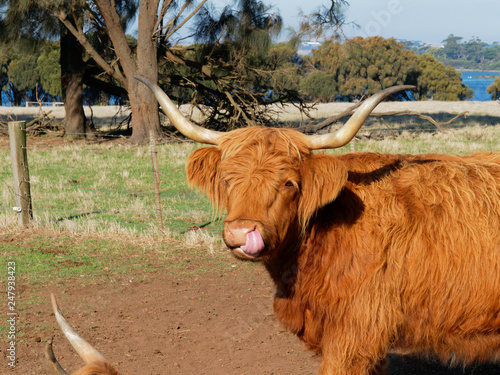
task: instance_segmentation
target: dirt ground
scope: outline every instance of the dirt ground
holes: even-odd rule
[[[48,303],[50,292],[56,294],[61,309],[72,325],[90,342],[123,374],[176,374],[180,375],[195,374],[229,375],[256,374],[316,374],[319,366],[319,358],[309,353],[295,336],[285,331],[273,317],[272,307],[273,286],[263,267],[257,266],[249,268],[240,267],[238,261],[229,260],[233,265],[226,271],[215,273],[203,273],[188,277],[162,273],[143,275],[132,275],[110,282],[100,282],[96,285],[82,286],[78,279],[40,287],[34,292],[31,285],[21,285],[19,299],[22,305],[23,297],[35,293],[42,302],[22,311],[19,318],[23,328],[16,350],[17,360],[15,370],[9,371],[7,366],[5,344],[0,349],[0,374],[47,374],[43,353],[46,340],[54,336],[54,350],[59,361],[70,372],[79,368],[82,363],[59,331]],[[462,374],[487,375],[500,374],[500,367],[486,366],[463,369],[447,369],[434,364],[405,358],[393,357],[390,374]]]
[[[305,350],[297,339],[283,330],[273,318],[271,306],[272,288],[263,270],[257,270],[251,278],[245,277],[235,269],[223,274],[204,274],[190,278],[162,274],[152,275],[148,280],[137,282],[138,275],[133,275],[112,285],[102,284],[90,287],[81,287],[76,281],[44,287],[36,293],[48,301],[50,292],[56,294],[61,309],[67,318],[81,334],[108,358],[122,374],[314,374],[318,360]],[[76,370],[82,363],[57,328],[54,316],[47,304],[36,306],[21,314],[20,319],[24,322],[23,337],[17,345],[17,363],[14,374],[46,374],[43,352],[46,339],[54,336],[54,350],[59,361],[70,371]],[[23,294],[29,294],[30,287],[26,286]],[[4,361],[1,372],[7,368]]]

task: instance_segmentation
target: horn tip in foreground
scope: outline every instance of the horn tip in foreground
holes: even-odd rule
[[[62,367],[57,360],[53,351],[53,346],[52,348],[53,340],[54,339],[48,339],[45,346],[45,356],[49,370],[49,372],[53,375],[68,375],[68,374]]]
[[[52,293],[51,292],[50,296],[53,309],[54,310],[58,309],[58,306],[56,298],[54,294]]]

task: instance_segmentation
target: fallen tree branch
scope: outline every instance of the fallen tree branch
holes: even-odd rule
[[[439,131],[443,132],[441,126],[445,126],[451,123],[461,116],[465,116],[468,112],[463,112],[457,115],[451,119],[445,122],[438,122],[430,116],[421,114],[421,113],[413,111],[393,111],[395,112],[377,113],[372,113],[371,116],[375,117],[396,116],[409,115],[417,117],[427,121],[434,125]]]
[[[432,116],[425,115],[415,111],[393,111],[391,112],[373,112],[369,115],[372,117],[377,117],[381,118],[391,116],[401,116],[405,115],[414,116],[420,118],[429,122],[435,126],[440,132],[443,132],[442,127],[448,125],[460,117],[465,116],[468,112],[463,112],[457,115],[451,119],[445,122],[438,122],[431,117]],[[309,134],[311,133],[315,133],[324,128],[337,122],[343,118],[351,115],[355,112],[353,111],[362,103],[358,103],[339,114],[332,116],[321,122],[315,125],[314,124],[310,124],[297,128],[298,131]]]
[[[360,102],[349,108],[339,114],[332,116],[321,122],[315,125],[311,123],[307,125],[299,127],[295,130],[305,133],[315,133],[322,129],[335,123],[345,117],[351,116],[354,112],[354,110],[360,106],[362,102]]]

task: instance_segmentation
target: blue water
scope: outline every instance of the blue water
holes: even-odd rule
[[[489,72],[470,71],[466,72],[462,72],[462,80],[464,84],[468,85],[469,88],[474,89],[474,97],[470,100],[479,101],[491,101],[491,95],[487,93],[487,87],[493,83],[495,79],[493,78],[472,78],[470,77],[491,76],[499,76],[500,72]],[[1,90],[0,93],[2,96],[2,102],[4,106],[9,106],[7,95]]]
[[[487,89],[495,80],[495,78],[473,78],[471,77],[492,76],[499,76],[499,72],[488,72],[470,71],[462,72],[462,80],[469,88],[474,89],[474,97],[470,100],[479,101],[491,101],[491,95],[487,93]]]

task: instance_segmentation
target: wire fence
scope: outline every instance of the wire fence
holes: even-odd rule
[[[158,203],[155,198],[159,196],[165,227],[175,232],[181,233],[192,228],[207,228],[215,233],[221,232],[220,222],[214,223],[214,214],[207,199],[190,188],[186,183],[185,163],[188,156],[198,145],[191,142],[162,144],[157,147],[159,186],[156,196],[150,146],[135,146],[116,140],[119,136],[112,137],[113,141],[100,135],[94,142],[68,142],[50,135],[38,137],[27,131],[30,135],[24,149],[28,157],[29,173],[32,201],[32,211],[35,222],[59,227],[77,227],[84,231],[86,226],[102,229],[111,228],[124,228],[128,230],[145,231],[162,226],[158,221]],[[412,132],[393,141],[386,137],[383,142],[372,142],[373,135],[368,141],[358,142],[357,151],[400,153],[466,153],[482,151],[497,151],[500,137],[499,126],[482,126],[445,133],[434,132],[431,137],[421,137],[417,139],[418,134]],[[14,222],[17,214],[16,189],[13,177],[9,147],[0,145],[5,151],[0,153],[0,227]],[[348,152],[348,147],[337,152]],[[82,135],[81,133],[69,134],[65,135]]]
[[[29,137],[25,148],[28,156],[29,182],[31,189],[32,211],[35,222],[43,226],[78,228],[85,231],[95,227],[101,230],[120,228],[135,231],[146,231],[164,226],[172,232],[182,233],[193,228],[208,228],[208,231],[219,231],[212,209],[205,198],[188,187],[184,165],[188,154],[197,146],[193,143],[184,143],[159,145],[154,153],[157,158],[159,181],[155,185],[152,158],[153,152],[150,146],[133,146],[125,144],[87,143],[89,142],[64,144],[60,142],[54,143]],[[8,152],[3,152],[0,156],[0,212],[4,222],[13,222],[16,215],[16,190],[12,175],[11,161]],[[161,211],[164,217],[158,217]]]

